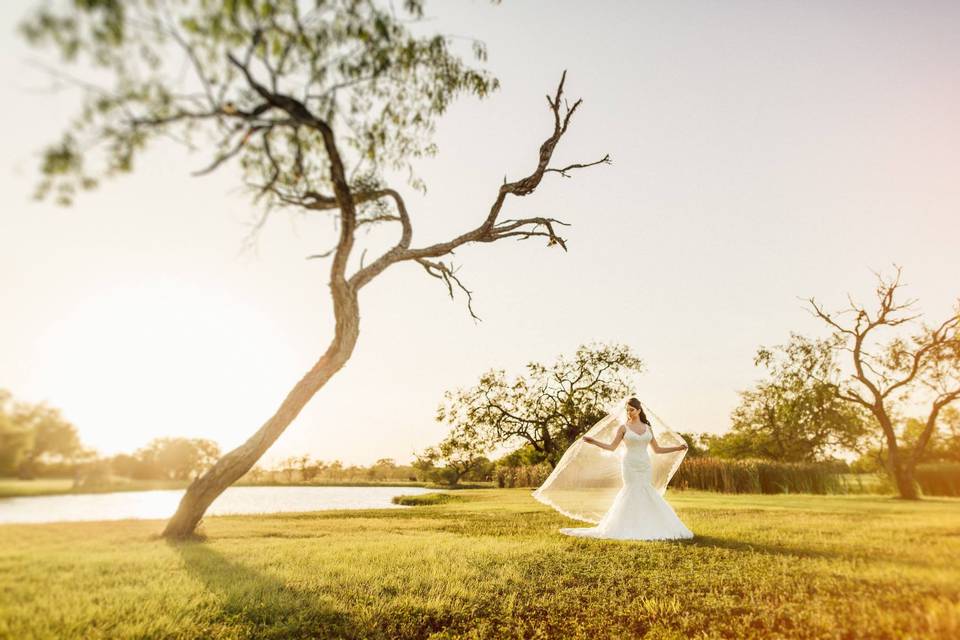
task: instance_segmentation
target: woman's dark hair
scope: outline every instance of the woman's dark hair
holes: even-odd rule
[[[649,426],[651,426],[649,421],[645,413],[639,400],[635,397],[631,397],[627,402],[628,405],[634,408],[638,411],[639,415],[641,421]]]

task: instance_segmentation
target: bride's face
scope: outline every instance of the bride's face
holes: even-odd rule
[[[630,421],[635,421],[639,414],[636,408],[630,405],[627,405],[627,414]]]

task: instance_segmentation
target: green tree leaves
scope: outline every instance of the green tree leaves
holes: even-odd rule
[[[740,392],[741,402],[732,414],[732,430],[723,436],[708,437],[710,455],[727,458],[763,458],[789,462],[809,462],[826,459],[839,452],[856,450],[869,429],[869,418],[863,410],[840,399],[837,393],[837,378],[839,374],[834,355],[835,343],[829,340],[814,340],[792,333],[789,343],[770,348],[760,347],[754,363],[767,369],[768,377],[749,390]]]
[[[447,392],[437,414],[437,420],[452,425],[455,430],[470,430],[489,447],[527,445],[552,465],[556,464],[565,449],[575,440],[606,414],[608,404],[632,391],[630,376],[643,370],[644,365],[628,346],[615,344],[594,344],[580,346],[572,357],[560,356],[550,365],[530,361],[525,374],[509,379],[504,370],[492,370],[482,375],[476,387]]]
[[[36,464],[41,462],[71,460],[85,453],[76,428],[61,415],[60,411],[41,403],[14,402],[10,393],[0,388],[0,476],[16,473],[26,478],[33,477]]]
[[[209,163],[215,167],[237,158],[253,195],[280,206],[309,192],[330,192],[329,166],[320,136],[251,89],[245,72],[274,94],[294,99],[336,129],[349,175],[378,175],[385,170],[406,170],[419,186],[410,161],[436,152],[431,140],[435,121],[458,94],[485,96],[498,87],[496,79],[460,59],[454,40],[440,35],[415,34],[410,25],[423,15],[422,2],[406,2],[398,13],[373,2],[358,0],[321,1],[305,15],[298,0],[264,2],[196,0],[126,0],[76,0],[61,10],[43,6],[21,25],[21,33],[35,46],[52,48],[68,66],[54,70],[57,77],[81,89],[85,104],[59,141],[47,147],[37,197],[51,196],[68,205],[80,190],[95,187],[101,179],[131,170],[138,155],[163,136],[215,154]],[[483,43],[473,43],[471,56],[480,62],[487,58]]]

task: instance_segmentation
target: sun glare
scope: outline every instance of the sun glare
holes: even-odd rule
[[[42,340],[36,342],[38,351],[30,366],[31,387],[46,389],[51,405],[70,408],[67,417],[78,425],[86,443],[104,453],[131,451],[156,436],[177,435],[211,438],[228,447],[249,435],[251,424],[262,417],[280,395],[294,369],[291,349],[269,315],[217,288],[169,280],[156,280],[99,292],[52,319]]]

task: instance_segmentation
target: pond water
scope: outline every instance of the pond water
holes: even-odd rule
[[[155,490],[92,494],[80,494],[28,497],[0,498],[0,523],[30,523],[132,519],[166,519],[174,513],[185,490]],[[416,495],[437,491],[420,487],[230,487],[207,509],[207,515],[246,514],[316,511],[320,510],[406,508],[391,503],[393,497],[401,495]]]

